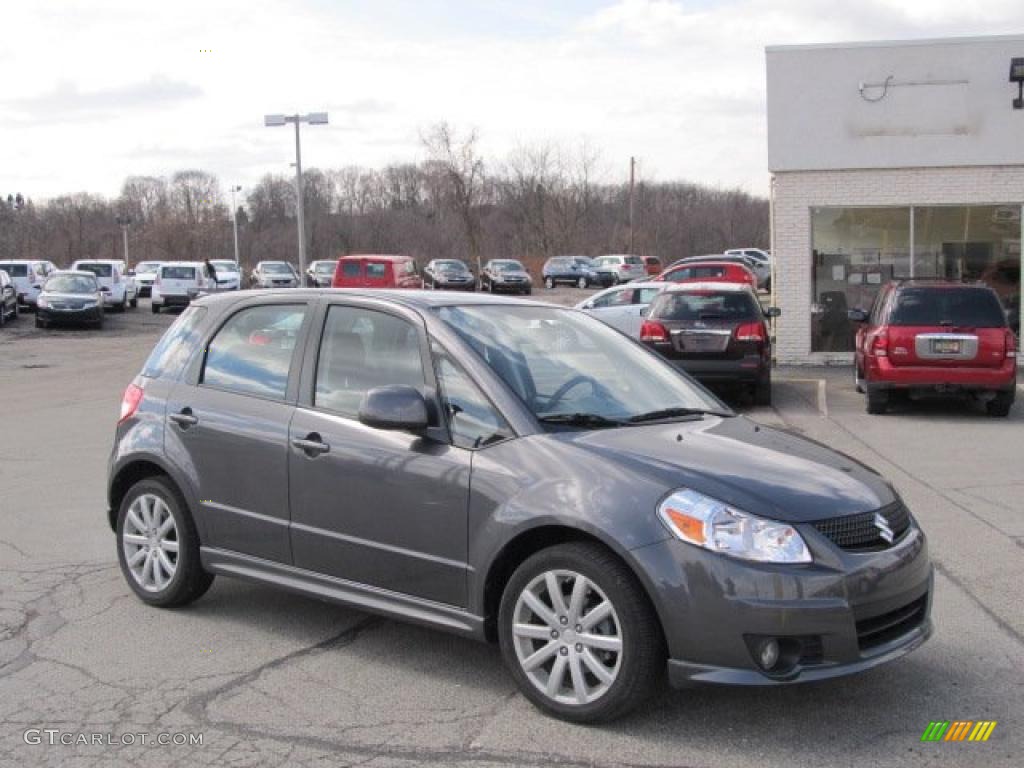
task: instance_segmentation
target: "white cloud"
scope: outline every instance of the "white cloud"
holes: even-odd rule
[[[0,34],[0,63],[6,72],[0,98],[0,188],[41,197],[83,189],[114,195],[126,175],[167,173],[186,166],[202,166],[229,182],[251,184],[267,171],[287,172],[293,149],[289,131],[263,128],[263,113],[329,109],[332,125],[303,130],[304,165],[328,167],[417,159],[419,128],[440,119],[480,129],[487,154],[498,160],[515,145],[535,140],[581,141],[601,149],[610,174],[624,176],[630,153],[641,157],[643,174],[765,190],[764,46],[769,44],[1003,33],[1024,28],[1024,3],[999,0],[986,3],[865,1],[855,5],[807,0],[748,0],[684,2],[623,0],[573,14],[529,0],[487,8],[475,4],[405,3],[383,0],[358,11],[323,2],[204,2],[188,0],[165,4],[96,0],[83,4],[42,0],[7,5]]]

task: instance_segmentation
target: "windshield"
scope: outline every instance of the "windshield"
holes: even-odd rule
[[[336,262],[317,262],[314,266],[314,272],[326,274],[330,273],[332,275],[336,267]]]
[[[521,271],[525,271],[524,267],[517,261],[497,261],[492,263],[491,269],[500,272]]]
[[[234,262],[229,260],[214,260],[210,262],[216,270],[228,272],[237,272],[239,269],[238,265]]]
[[[439,260],[435,262],[435,269],[442,271],[449,271],[462,272],[467,271],[467,267],[463,262],[456,260]]]
[[[454,329],[539,418],[581,414],[611,421],[608,426],[654,412],[677,408],[729,413],[727,407],[660,358],[603,323],[577,311],[543,306],[478,305],[441,307],[436,310],[440,318]]]
[[[582,257],[574,259],[574,262],[579,265],[587,268],[591,268],[596,266],[593,260],[589,258]]]
[[[113,268],[111,264],[89,263],[78,263],[75,268],[80,271],[90,271],[98,277],[111,277],[113,272]]]
[[[899,291],[889,324],[895,326],[931,326],[980,327],[989,328],[1006,326],[1006,316],[996,296],[990,289],[969,287],[957,288],[927,287],[908,287]]]
[[[93,294],[97,292],[98,288],[96,280],[90,277],[74,275],[60,275],[50,278],[44,285],[44,291],[55,293],[84,293]]]
[[[262,272],[274,274],[291,274],[290,266],[282,262],[266,262],[261,265]]]
[[[733,291],[702,291],[698,292],[665,293],[656,300],[650,311],[650,318],[675,322],[690,322],[706,319],[719,319],[727,321],[750,321],[758,319],[759,310],[754,297],[745,292]]]

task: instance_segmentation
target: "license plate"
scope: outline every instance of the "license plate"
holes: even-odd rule
[[[958,340],[936,339],[932,341],[932,352],[936,354],[960,354],[961,350],[961,342]]]
[[[683,337],[682,342],[683,350],[689,352],[712,352],[721,351],[721,341],[718,337],[712,336],[692,336],[688,337]]]

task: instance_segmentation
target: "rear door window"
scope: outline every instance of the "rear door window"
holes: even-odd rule
[[[1006,326],[1006,316],[995,294],[990,289],[969,287],[957,288],[905,287],[898,292],[890,318],[890,326],[938,326],[990,328]]]
[[[285,397],[290,369],[299,333],[306,311],[305,305],[268,305],[246,308],[236,313],[221,327],[208,346],[200,381],[204,385],[239,393],[278,399]]]
[[[342,276],[349,278],[358,278],[361,274],[361,264],[357,261],[347,261],[342,263]]]

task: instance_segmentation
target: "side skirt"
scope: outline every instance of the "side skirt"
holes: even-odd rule
[[[217,548],[202,546],[200,552],[203,568],[211,572],[265,584],[329,602],[397,619],[451,632],[485,642],[484,623],[482,618],[457,607],[418,598],[317,573],[292,566]]]

